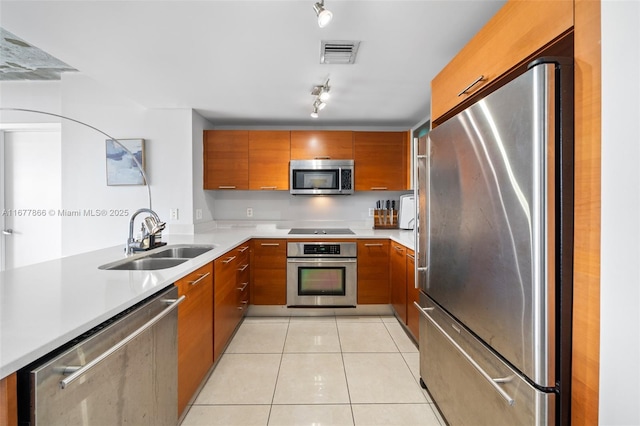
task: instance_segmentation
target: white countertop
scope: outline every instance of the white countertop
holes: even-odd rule
[[[163,239],[169,244],[214,244],[216,248],[196,258],[171,268],[152,271],[99,270],[98,266],[124,258],[123,245],[76,255],[7,271],[0,272],[0,378],[3,378],[43,356],[130,307],[170,285],[187,274],[215,259],[234,247],[252,238],[309,238],[308,235],[287,235],[289,230],[260,225],[251,227],[237,227],[221,228],[193,235],[168,235]],[[413,249],[414,245],[413,231],[361,229],[353,229],[355,235],[341,235],[313,236],[313,238],[388,238]]]

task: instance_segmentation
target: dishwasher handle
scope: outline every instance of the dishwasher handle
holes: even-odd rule
[[[186,296],[182,295],[177,299],[168,299],[164,301],[171,304],[150,320],[119,342],[107,350],[90,362],[81,367],[73,366],[69,366],[61,367],[63,372],[73,372],[68,377],[60,381],[60,389],[64,389],[73,382],[113,354],[115,352],[146,331],[174,310],[179,304],[183,302]]]
[[[502,389],[499,385],[501,383],[506,383],[510,381],[509,378],[493,378],[445,331],[427,312],[435,309],[431,307],[424,308],[414,300],[414,304],[424,317],[430,321],[442,334],[460,353],[489,383],[511,407],[515,404],[515,400]]]

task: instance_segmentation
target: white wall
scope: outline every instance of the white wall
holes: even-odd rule
[[[197,112],[193,111],[192,116],[192,144],[193,160],[192,164],[193,194],[194,224],[200,224],[212,221],[213,219],[212,209],[207,204],[207,197],[206,192],[203,188],[203,134],[204,130],[210,128],[211,124]],[[202,211],[202,217],[197,219],[194,212],[198,209]]]
[[[188,233],[193,231],[192,173],[191,109],[165,110],[149,110],[135,104],[83,74],[64,74],[62,82],[62,114],[83,121],[118,139],[140,138],[145,140],[146,172],[150,184],[152,207],[168,225],[166,233]],[[147,186],[106,186],[105,136],[95,131],[70,122],[63,122],[62,159],[63,208],[73,211],[97,210],[106,211],[107,216],[63,217],[63,256],[127,242],[129,218],[136,209],[149,206]],[[178,208],[179,220],[169,220],[169,208]],[[140,228],[136,224],[134,232]]]
[[[640,314],[640,3],[636,1],[618,1],[602,0],[602,228],[601,251],[601,301],[599,422],[603,425],[640,425]]]
[[[193,233],[192,120],[192,109],[148,110],[121,96],[115,91],[101,85],[81,73],[69,73],[59,82],[4,82],[0,87],[2,91],[0,106],[28,108],[53,112],[79,120],[97,128],[115,138],[145,138],[146,162],[154,209],[168,225],[166,233]],[[115,187],[106,185],[105,135],[71,121],[55,119],[35,114],[2,112],[1,122],[27,122],[60,121],[62,125],[62,208],[69,211],[81,211],[81,216],[62,217],[61,251],[64,256],[125,243],[128,233],[128,224],[131,214],[139,208],[149,206],[146,186]],[[86,216],[85,211],[105,210],[108,216]],[[179,219],[173,221],[169,219],[169,208],[178,208]],[[124,216],[110,215],[123,210]]]

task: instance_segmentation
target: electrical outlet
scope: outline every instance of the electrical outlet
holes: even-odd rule
[[[203,213],[202,209],[196,209],[195,212],[195,216],[196,220],[202,219],[203,215]]]
[[[251,208],[247,208],[246,212],[246,216],[249,217],[253,217],[253,209]]]
[[[374,208],[369,208],[368,211],[368,216],[370,217],[374,217]]]
[[[174,209],[170,209],[170,220],[178,220],[179,216],[179,213],[177,208],[172,208]]]

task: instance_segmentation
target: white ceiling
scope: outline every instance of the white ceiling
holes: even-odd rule
[[[193,108],[216,125],[301,126],[331,127],[352,126],[411,128],[429,116],[430,81],[455,54],[489,19],[506,2],[489,0],[400,1],[325,0],[325,6],[334,13],[334,20],[322,30],[318,27],[313,7],[314,0],[256,1],[179,0],[97,1],[10,1],[0,0],[0,26],[117,92],[148,108]],[[361,40],[355,65],[319,64],[321,40]],[[314,97],[310,93],[314,85],[322,84],[329,77],[333,95],[318,119],[309,118]]]

